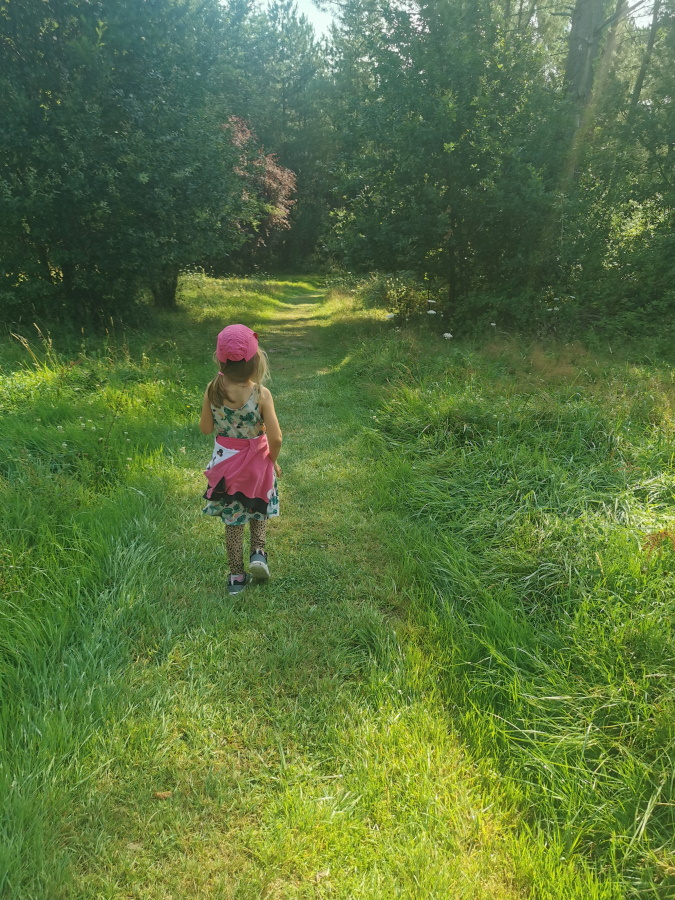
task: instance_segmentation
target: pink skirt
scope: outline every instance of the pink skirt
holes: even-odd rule
[[[275,495],[276,489],[274,466],[269,454],[267,438],[265,434],[250,439],[216,436],[213,457],[205,472],[208,484],[204,498],[210,502],[227,505],[238,503],[250,513],[256,513],[264,517],[268,516],[270,502]]]

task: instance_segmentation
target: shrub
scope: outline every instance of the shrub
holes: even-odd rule
[[[403,271],[394,274],[374,273],[359,286],[358,294],[365,306],[387,309],[404,321],[429,312],[430,306],[439,307],[440,303],[438,291],[433,288],[430,282],[421,279],[411,272]],[[440,309],[435,308],[431,311],[438,313]]]

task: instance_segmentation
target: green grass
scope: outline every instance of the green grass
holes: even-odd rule
[[[422,645],[440,668],[439,688],[473,751],[493,759],[532,811],[531,820],[559,843],[565,855],[585,858],[605,876],[617,873],[628,896],[675,897],[675,514],[674,381],[672,368],[595,359],[581,347],[524,348],[508,341],[481,348],[430,346],[426,354],[415,335],[381,344],[374,363],[380,371],[403,359],[411,364],[399,373],[373,423],[372,444],[386,462],[381,481],[389,486],[376,511],[404,511],[401,528],[390,515],[389,544],[408,554],[400,575],[420,585],[411,619],[427,627]]]
[[[644,551],[645,535],[670,529],[673,503],[670,369],[595,361],[579,347],[564,356],[508,344],[473,348],[401,331],[310,279],[216,281],[194,276],[183,281],[181,310],[132,333],[113,323],[102,339],[7,341],[0,349],[2,560],[0,610],[0,895],[13,898],[339,898],[578,899],[673,896],[673,553],[668,540]],[[200,514],[204,462],[211,451],[196,425],[216,332],[234,318],[255,327],[271,357],[275,400],[284,432],[282,518],[269,528],[273,580],[233,603],[224,592],[226,565],[221,530]]]

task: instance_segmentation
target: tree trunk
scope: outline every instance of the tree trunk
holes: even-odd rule
[[[572,15],[565,71],[565,78],[568,94],[583,106],[590,97],[593,85],[593,70],[599,47],[604,17],[603,12],[603,0],[577,0]]]
[[[577,0],[572,20],[566,69],[567,91],[576,104],[576,119],[570,133],[567,177],[572,178],[578,155],[592,130],[596,111],[603,100],[604,89],[611,69],[616,43],[618,26],[628,12],[628,0],[616,0],[615,13],[603,20],[603,0]],[[608,32],[599,61],[597,59],[603,33],[607,28]]]
[[[519,0],[519,5],[517,17],[517,28],[520,32],[522,25],[522,16],[523,12],[524,0]]]
[[[528,5],[527,11],[524,16],[525,0],[520,0],[517,18],[517,30],[520,31],[527,28],[536,10],[536,0],[531,0]]]
[[[511,0],[505,0],[504,13],[504,29],[508,30],[510,24],[511,16],[511,8],[512,4]]]
[[[69,307],[75,311],[78,322],[84,325],[92,325],[92,313],[95,308],[95,301],[89,291],[83,291],[77,275],[77,266],[72,260],[68,259],[61,264],[62,279],[61,284],[61,290]]]
[[[630,101],[628,122],[630,127],[632,125],[646,76],[651,60],[659,23],[659,15],[661,4],[661,0],[655,0],[648,41]]]
[[[459,285],[460,274],[459,273],[459,262],[456,241],[457,227],[454,221],[446,237],[447,242],[446,247],[448,261],[447,270],[447,275],[448,293],[447,297],[449,310],[454,313],[460,294]]]
[[[153,300],[155,306],[162,309],[174,309],[176,306],[176,297],[178,281],[178,271],[176,270],[165,274],[156,280],[151,287],[151,291]]]

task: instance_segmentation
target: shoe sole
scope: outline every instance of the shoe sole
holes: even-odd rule
[[[261,562],[255,562],[250,564],[249,571],[253,578],[258,581],[265,581],[269,579],[270,575],[268,566]]]
[[[238,583],[237,588],[238,589],[232,590],[228,584],[228,596],[234,597],[239,595],[252,583],[252,579],[247,577],[246,581],[242,583]]]

